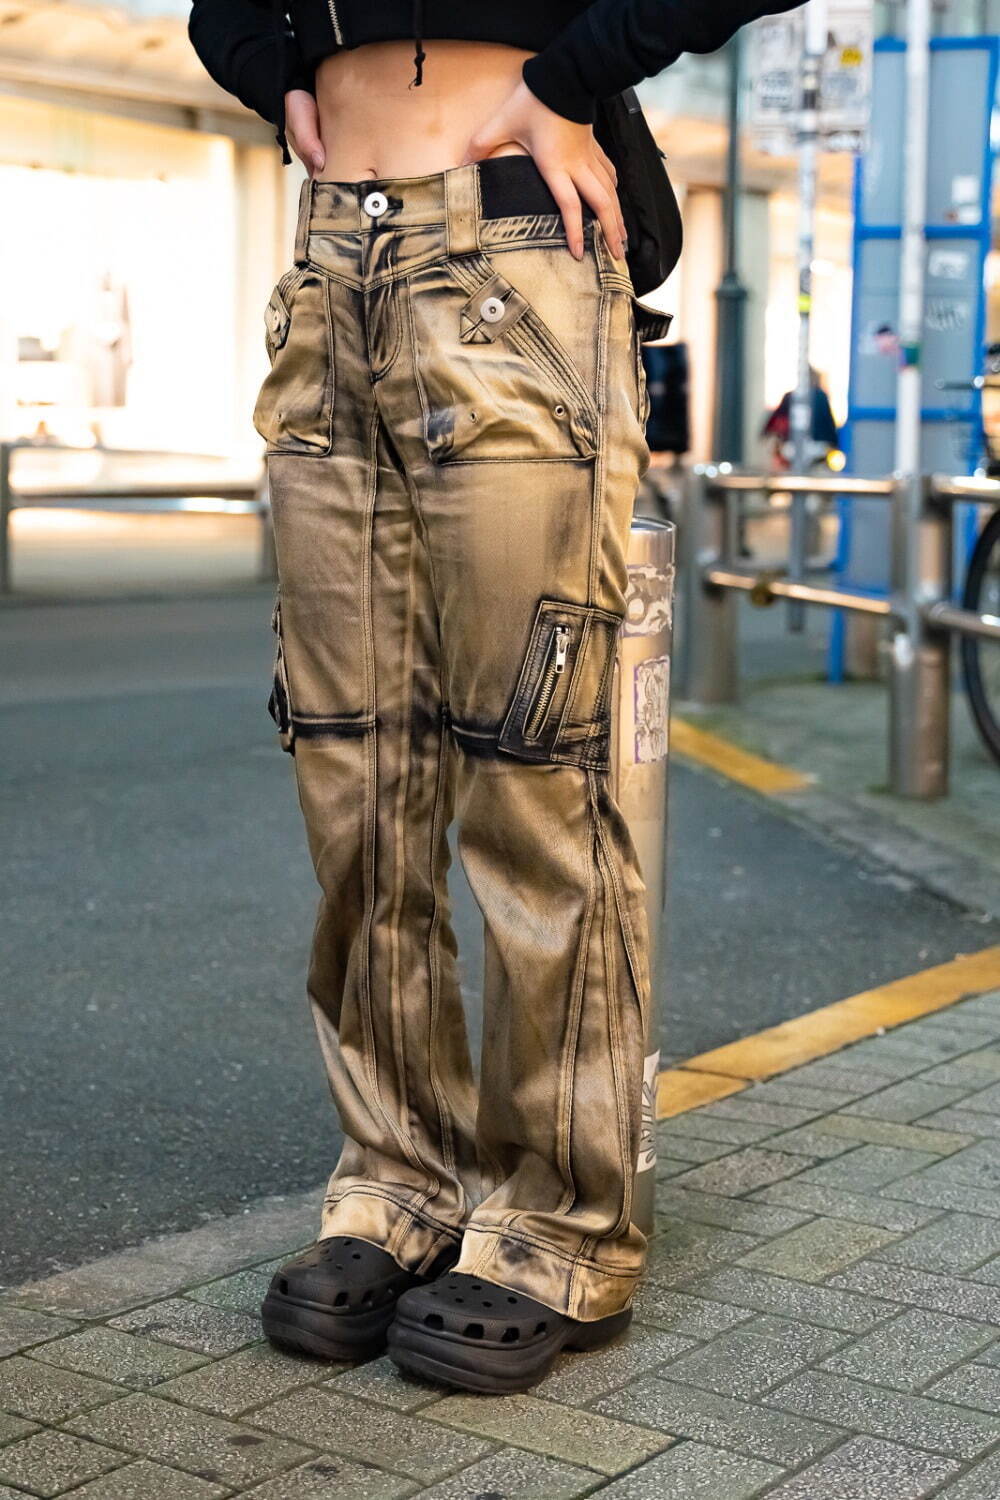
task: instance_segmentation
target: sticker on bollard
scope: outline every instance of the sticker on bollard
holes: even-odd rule
[[[639,1151],[636,1167],[636,1174],[654,1169],[657,1160],[656,1147],[656,1093],[659,1068],[660,1053],[658,1049],[644,1058],[641,1127]]]
[[[634,756],[636,764],[650,764],[667,757],[669,745],[668,714],[669,708],[670,657],[645,658],[634,666],[635,745]]]
[[[625,616],[622,628],[623,635],[654,635],[668,628],[671,623],[671,609],[673,594],[674,572],[672,567],[664,570],[648,563],[628,564],[628,581],[626,596]]]

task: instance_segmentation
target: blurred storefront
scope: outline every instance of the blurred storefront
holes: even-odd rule
[[[716,354],[716,293],[724,267],[723,199],[726,147],[726,62],[722,53],[708,58],[685,57],[665,74],[638,89],[674,181],[682,186],[686,249],[666,291],[665,305],[675,313],[675,329],[689,347],[692,459],[711,458]],[[744,423],[747,463],[756,464],[762,455],[757,438],[764,416],[796,381],[797,336],[797,190],[795,157],[777,157],[757,151],[744,131],[741,142],[742,189],[739,208],[739,272],[747,291],[746,369]],[[850,156],[823,156],[820,163],[813,313],[817,361],[839,419],[845,414],[850,350],[851,246],[852,220]]]
[[[268,128],[223,94],[203,74],[186,37],[187,4],[164,0],[125,6],[41,3],[14,4],[0,2],[0,200],[4,205],[4,231],[0,239],[0,437],[70,444],[239,454],[260,448],[247,414],[264,369],[261,310],[276,271],[286,261],[293,183],[282,173]]]

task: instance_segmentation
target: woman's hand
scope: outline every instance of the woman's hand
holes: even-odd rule
[[[578,260],[583,256],[582,198],[597,215],[611,252],[618,259],[624,255],[625,229],[616,190],[617,176],[613,164],[597,142],[590,126],[566,119],[543,104],[521,80],[502,107],[470,139],[462,165],[487,158],[500,144],[519,143],[530,153],[557,202],[562,216],[570,249]]]
[[[311,177],[315,177],[325,166],[325,152],[320,135],[318,106],[315,97],[306,90],[296,89],[285,93],[286,133],[291,148],[305,166]]]

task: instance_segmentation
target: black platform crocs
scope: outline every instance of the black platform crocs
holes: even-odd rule
[[[386,1250],[364,1239],[337,1235],[321,1240],[277,1270],[262,1305],[262,1323],[267,1339],[285,1348],[331,1360],[360,1361],[381,1354],[399,1295],[412,1288],[421,1287],[457,1260],[458,1245],[441,1252],[427,1276],[418,1276],[402,1268]]]
[[[400,1297],[388,1337],[388,1355],[400,1369],[426,1379],[476,1392],[503,1394],[527,1390],[545,1377],[560,1350],[578,1351],[599,1349],[623,1332],[632,1320],[631,1308],[597,1321],[576,1321],[526,1296],[464,1273],[441,1276],[435,1283],[407,1291]]]

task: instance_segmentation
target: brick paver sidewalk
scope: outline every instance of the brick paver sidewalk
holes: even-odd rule
[[[561,1500],[598,1493],[610,1500],[746,1500],[765,1495],[787,1500],[998,1500],[1000,1482],[1000,996],[1000,992],[970,1000],[662,1125],[658,1233],[629,1337],[601,1354],[563,1356],[553,1374],[528,1397],[465,1397],[402,1380],[384,1359],[353,1370],[282,1356],[260,1341],[256,1310],[274,1264],[312,1237],[319,1194],[283,1201],[0,1295],[0,1500],[71,1493],[81,1500],[200,1500],[242,1494],[257,1500],[526,1500]]]

